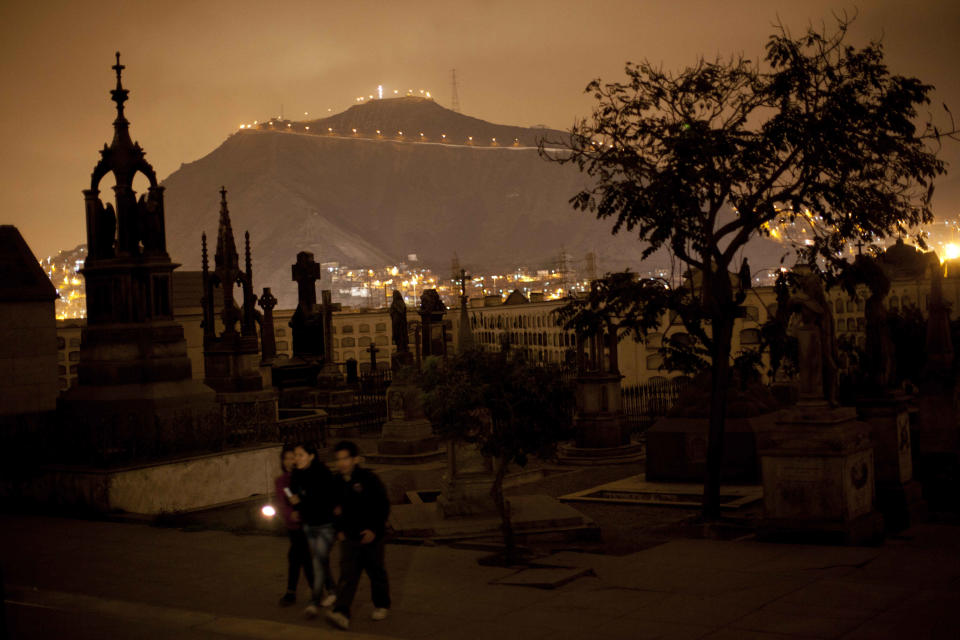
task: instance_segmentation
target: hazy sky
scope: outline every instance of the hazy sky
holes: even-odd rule
[[[286,117],[320,116],[352,106],[356,96],[375,93],[376,87],[428,89],[440,104],[450,105],[450,68],[457,68],[462,112],[494,122],[568,128],[575,116],[588,114],[590,102],[582,90],[591,78],[620,79],[624,61],[646,58],[677,69],[703,55],[739,53],[757,58],[778,17],[796,33],[854,4],[822,1],[636,0],[627,2],[592,0],[431,2],[395,1],[181,2],[40,2],[0,2],[0,137],[5,147],[0,157],[0,223],[17,224],[39,258],[85,241],[83,196],[100,148],[112,138],[113,51],[120,49],[125,66],[124,83],[131,93],[126,112],[134,139],[139,140],[160,178],[209,153],[243,123],[276,115],[283,103]],[[960,115],[960,2],[921,0],[913,2],[861,2],[852,41],[859,44],[882,36],[891,68],[938,86],[935,103],[946,102]],[[959,190],[950,188],[935,204],[939,215],[960,214]],[[955,165],[960,164],[956,143],[943,155]]]

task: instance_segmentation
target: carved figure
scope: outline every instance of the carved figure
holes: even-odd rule
[[[822,397],[831,405],[836,404],[837,376],[838,368],[836,362],[836,344],[831,306],[826,299],[819,277],[811,269],[799,270],[801,274],[799,291],[790,297],[787,303],[788,312],[800,315],[802,326],[798,332],[799,354],[800,388],[801,393],[818,395],[822,392]]]
[[[398,352],[403,353],[407,352],[409,343],[407,319],[407,307],[400,292],[394,289],[390,313],[392,329],[392,341],[396,346]]]

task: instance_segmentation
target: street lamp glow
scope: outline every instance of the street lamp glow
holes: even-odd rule
[[[951,260],[960,257],[960,246],[954,243],[949,243],[944,247],[945,253],[945,260]]]
[[[274,507],[270,505],[266,505],[262,507],[261,511],[264,517],[268,518],[272,518],[276,515],[276,511]]]

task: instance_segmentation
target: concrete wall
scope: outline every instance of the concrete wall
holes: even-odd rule
[[[148,464],[112,470],[61,468],[42,469],[38,476],[14,485],[0,486],[0,494],[54,506],[87,509],[102,512],[120,512],[149,515],[196,510],[224,504],[248,498],[253,495],[269,495],[273,490],[273,480],[280,473],[279,460],[280,444],[271,444],[226,452],[178,459],[170,462]]]
[[[54,302],[0,302],[0,415],[11,415],[51,411],[55,409],[58,392],[57,367],[57,329],[55,317]]]

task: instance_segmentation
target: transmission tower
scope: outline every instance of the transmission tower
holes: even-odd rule
[[[451,73],[452,77],[451,109],[455,112],[460,113],[460,107],[458,93],[458,87],[456,75],[456,70],[452,69]]]

